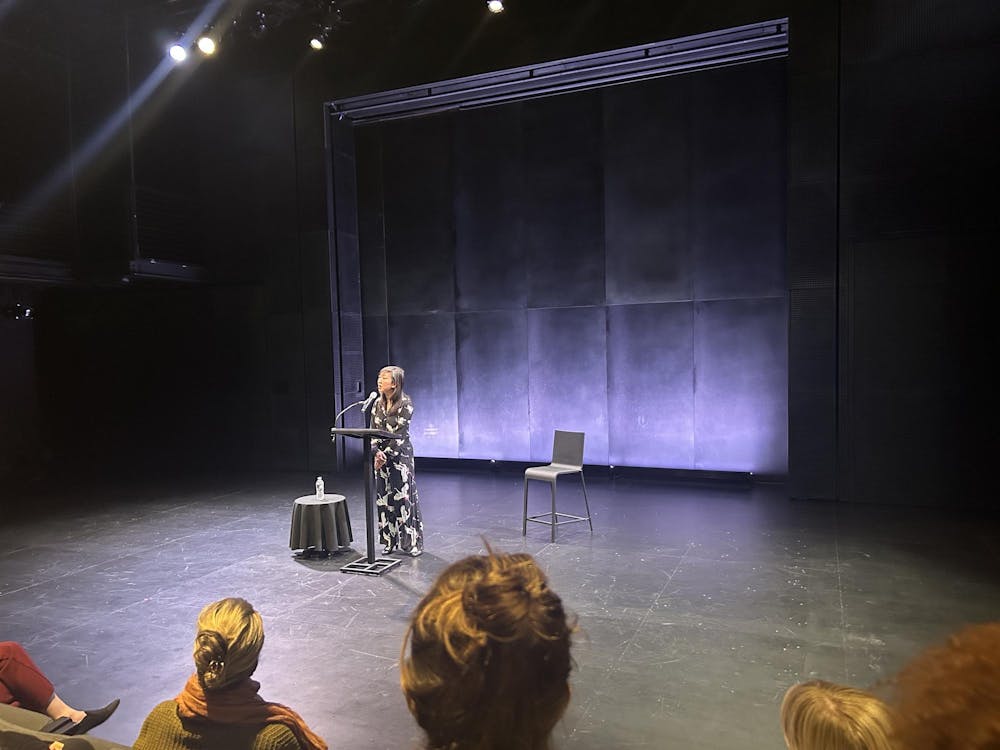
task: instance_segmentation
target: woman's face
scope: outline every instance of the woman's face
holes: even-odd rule
[[[394,395],[396,388],[394,384],[392,374],[388,371],[384,370],[379,373],[377,382],[378,392],[385,397],[391,397]]]

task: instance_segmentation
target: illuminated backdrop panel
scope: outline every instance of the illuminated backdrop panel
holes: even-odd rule
[[[785,300],[780,298],[702,301],[695,305],[694,333],[695,355],[694,421],[695,469],[768,473],[784,473],[786,466],[787,444],[787,345]]]
[[[418,456],[543,462],[550,458],[553,429],[581,430],[587,433],[585,461],[592,464],[782,474],[787,470],[787,295],[785,277],[785,62],[778,60],[635,84],[362,127],[358,142],[358,178],[367,375],[388,360],[404,366],[417,410],[413,441]]]
[[[531,431],[530,460],[546,462],[551,458],[553,430],[558,429],[586,432],[584,462],[607,465],[608,459],[607,397],[606,310],[603,306],[532,309],[528,314],[529,401]]]
[[[695,356],[693,314],[693,302],[674,302],[653,304],[609,306],[608,311],[608,383],[609,459],[611,464],[655,467],[668,465],[672,468],[695,469],[694,393],[695,379]]]
[[[456,350],[458,381],[458,404],[460,456],[464,458],[494,458],[498,460],[522,460],[530,451],[528,338],[526,312],[522,310],[500,310],[474,313],[464,313],[456,316]]]
[[[414,423],[411,430],[414,445],[420,444],[420,455],[439,456],[458,456],[459,444],[458,428],[455,329],[455,316],[451,313],[391,316],[389,320],[389,361],[402,367],[406,370],[407,388],[412,393],[415,408]]]

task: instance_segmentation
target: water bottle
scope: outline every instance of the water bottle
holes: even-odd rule
[[[316,480],[316,491],[317,499],[323,500],[325,492],[323,479],[320,475]]]

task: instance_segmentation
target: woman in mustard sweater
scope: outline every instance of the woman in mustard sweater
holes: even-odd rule
[[[195,672],[177,697],[155,707],[146,719],[134,746],[134,750],[327,750],[327,744],[311,730],[296,712],[280,704],[268,702],[258,695],[259,684],[250,678],[256,668],[264,638],[261,615],[246,601],[239,598],[227,598],[206,606],[199,615],[194,647]]]

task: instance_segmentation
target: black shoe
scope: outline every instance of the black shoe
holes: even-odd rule
[[[77,723],[64,730],[64,734],[69,735],[80,735],[85,734],[94,728],[105,722],[115,711],[119,705],[121,699],[116,699],[102,708],[89,711],[85,711],[85,717]]]

